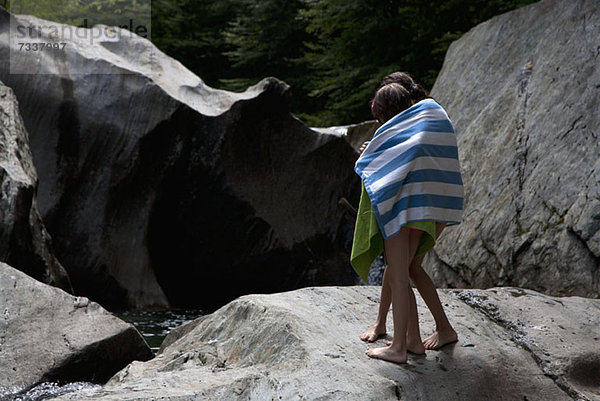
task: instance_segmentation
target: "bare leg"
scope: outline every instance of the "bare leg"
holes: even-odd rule
[[[407,334],[409,316],[412,312],[416,312],[416,302],[414,310],[411,306],[411,299],[409,281],[409,268],[411,260],[419,243],[422,232],[418,231],[413,231],[403,227],[398,234],[384,241],[384,245],[388,261],[386,272],[388,276],[387,284],[390,286],[393,309],[394,333],[392,343],[386,347],[366,350],[366,354],[371,357],[397,363],[407,363]],[[418,324],[418,317],[415,313],[412,318]]]
[[[360,335],[361,340],[369,342],[374,342],[380,337],[386,334],[386,324],[387,316],[392,300],[391,290],[388,281],[387,266],[384,272],[378,314],[376,321],[369,329]]]
[[[411,301],[407,332],[407,350],[414,354],[421,355],[425,353],[425,348],[421,337],[418,319],[418,315],[416,301],[413,289],[409,285],[408,289]],[[386,341],[386,345],[391,345],[392,341]]]
[[[415,354],[425,354],[425,348],[423,343],[421,337],[418,319],[418,314],[415,296],[413,290],[409,284],[408,289],[410,300],[410,311],[408,321],[407,333],[406,338],[407,346],[407,350]]]
[[[419,256],[412,261],[410,268],[410,276],[412,280],[432,314],[436,324],[436,328],[435,332],[423,341],[424,349],[438,349],[444,345],[457,341],[457,335],[450,323],[444,311],[436,289],[430,277],[421,266],[424,256]],[[442,223],[436,223],[436,237],[439,236],[445,225]]]
[[[374,324],[366,331],[360,335],[360,339],[367,342],[374,342],[379,338],[386,334],[386,323],[387,317],[391,304],[391,290],[388,281],[387,267],[384,271],[379,309],[377,318]],[[417,354],[423,354],[425,349],[421,340],[419,324],[417,319],[412,318],[412,316],[418,316],[415,297],[411,287],[409,288],[411,297],[411,311],[408,324],[407,337],[407,347],[408,351]],[[392,341],[388,341],[387,344],[390,345]]]

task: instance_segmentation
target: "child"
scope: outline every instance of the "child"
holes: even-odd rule
[[[455,139],[452,126],[441,106],[426,97],[426,92],[405,73],[394,73],[384,79],[384,84],[377,92],[372,102],[372,115],[384,124],[376,133],[357,163],[356,170],[364,181],[352,259],[353,265],[359,272],[360,263],[367,268],[379,252],[378,247],[384,248],[387,266],[384,275],[379,313],[375,324],[360,336],[362,340],[372,342],[385,333],[385,323],[390,304],[394,304],[394,338],[388,347],[366,350],[369,356],[403,364],[407,361],[406,351],[422,354],[427,349],[436,349],[443,345],[457,340],[456,334],[445,315],[433,283],[421,266],[423,256],[432,246],[446,223],[459,224],[462,210],[462,188]],[[435,332],[423,342],[421,342],[414,294],[408,280],[410,275],[435,318],[437,327]],[[372,230],[365,235],[363,227],[382,227],[373,235]],[[362,254],[361,241],[370,249]],[[429,168],[427,163],[437,167],[439,171]],[[371,207],[370,200],[374,201],[376,209]],[[449,188],[447,197],[443,191]]]

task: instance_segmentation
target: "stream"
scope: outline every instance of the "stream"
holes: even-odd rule
[[[123,320],[132,323],[140,332],[155,355],[158,351],[163,340],[172,329],[187,323],[205,314],[202,310],[194,309],[192,310],[175,310],[153,311],[130,311],[118,314],[116,315]]]

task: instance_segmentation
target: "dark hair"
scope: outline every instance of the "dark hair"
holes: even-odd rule
[[[396,83],[401,85],[409,91],[414,104],[422,100],[430,97],[426,90],[421,86],[415,82],[411,76],[407,73],[398,71],[390,74],[384,77],[380,85],[380,88],[384,86],[392,83]]]
[[[390,83],[381,87],[377,90],[373,99],[371,102],[371,110],[373,117],[381,123],[384,123],[399,113],[407,109],[415,103],[412,98],[410,92],[402,85],[398,83]]]

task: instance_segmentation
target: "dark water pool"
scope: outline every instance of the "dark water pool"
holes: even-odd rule
[[[123,320],[132,323],[138,329],[154,353],[156,354],[162,342],[166,336],[172,329],[189,322],[206,314],[201,310],[168,310],[164,311],[130,311],[116,315]]]

